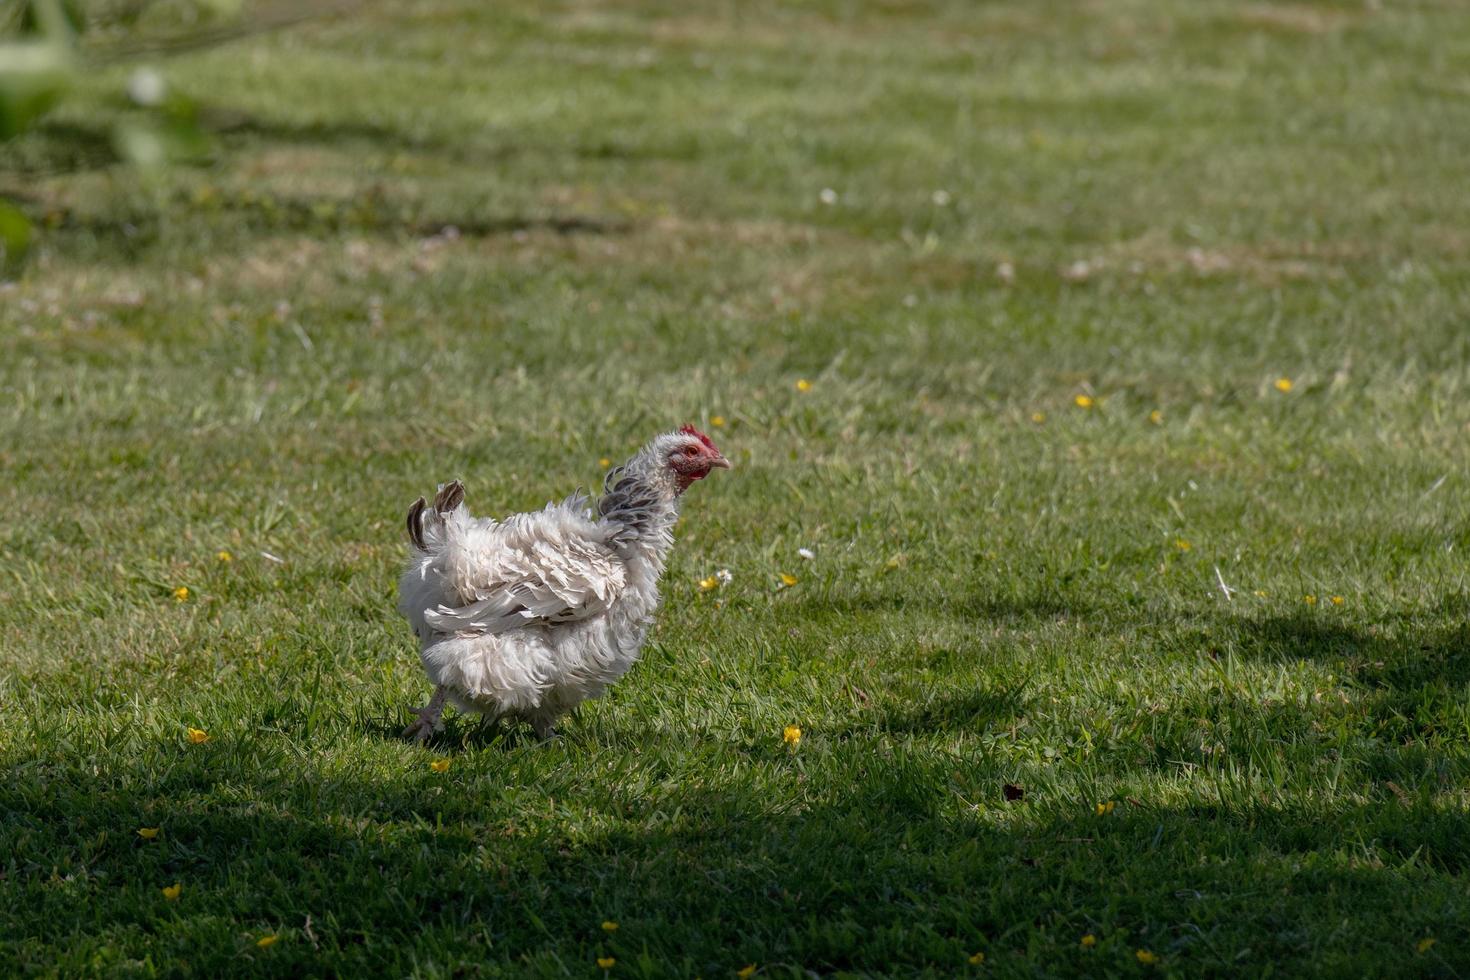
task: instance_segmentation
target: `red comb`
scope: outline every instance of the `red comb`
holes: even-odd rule
[[[695,428],[692,424],[686,424],[678,430],[680,433],[697,437],[707,448],[717,453],[720,451],[708,436]]]

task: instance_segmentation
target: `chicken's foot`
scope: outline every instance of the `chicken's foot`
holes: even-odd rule
[[[442,729],[442,714],[448,691],[444,685],[439,685],[427,705],[421,708],[411,709],[417,720],[403,730],[403,736],[421,744],[427,740],[431,734]]]

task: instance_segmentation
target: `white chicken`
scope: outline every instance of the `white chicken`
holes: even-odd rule
[[[609,471],[594,512],[583,494],[499,521],[472,517],[463,505],[464,490],[459,480],[440,488],[431,508],[420,497],[407,513],[412,555],[399,584],[399,609],[418,635],[422,664],[436,689],[404,734],[421,742],[439,728],[446,700],[464,711],[529,720],[539,738],[553,738],[555,719],[618,680],[636,660],[659,601],[658,585],[670,550],[682,492],[715,469],[731,467],[709,437],[689,426],[658,436],[624,464]]]

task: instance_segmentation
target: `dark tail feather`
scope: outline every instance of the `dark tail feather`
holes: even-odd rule
[[[455,480],[441,487],[438,491],[434,500],[432,513],[434,517],[442,523],[443,516],[457,508],[464,500],[464,487],[460,480]],[[407,515],[407,530],[412,543],[421,551],[428,551],[424,534],[424,523],[428,506],[424,498],[420,496],[410,508]]]
[[[434,510],[441,515],[446,514],[458,507],[464,498],[464,487],[460,480],[455,480],[440,488],[434,500]]]
[[[422,551],[427,550],[423,532],[422,520],[424,511],[427,505],[424,497],[419,497],[410,508],[407,515],[407,529],[410,538],[415,547]]]

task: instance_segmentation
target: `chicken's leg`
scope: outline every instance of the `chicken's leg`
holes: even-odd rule
[[[429,738],[432,733],[442,729],[441,716],[448,692],[444,685],[438,685],[426,706],[412,710],[417,720],[405,728],[403,736],[421,744]]]
[[[548,713],[532,715],[530,721],[536,736],[544,742],[551,742],[560,738],[555,726],[556,715]]]

